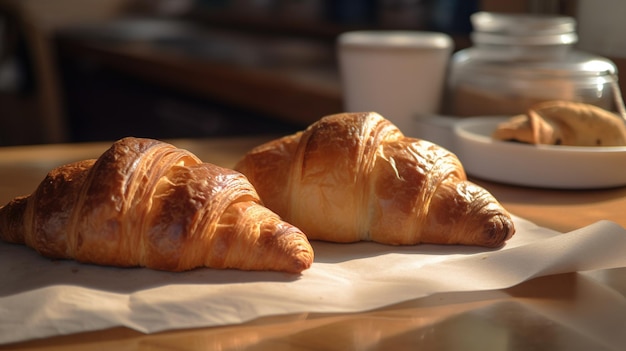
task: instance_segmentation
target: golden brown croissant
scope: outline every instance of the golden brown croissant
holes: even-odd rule
[[[515,231],[511,217],[495,198],[484,189],[466,180],[464,169],[455,155],[440,147],[427,141],[405,137],[394,125],[376,113],[347,113],[324,117],[301,132],[272,141],[254,148],[234,168],[246,175],[256,189],[265,205],[286,220],[302,229],[308,238],[337,242],[373,241],[389,244],[409,244],[428,243],[476,245],[494,247],[502,245]]]
[[[611,112],[589,104],[557,100],[540,103],[535,105],[524,114],[514,116],[499,125],[491,136],[495,139],[507,141],[511,140],[533,144],[580,146],[626,146],[626,125],[624,120],[619,116]]]
[[[116,142],[96,160],[87,160],[66,165],[52,170],[30,196],[16,198],[0,209],[0,238],[11,243],[23,243],[49,258],[70,258],[81,262],[124,267],[143,266],[159,270],[182,271],[204,266],[215,268],[235,268],[245,270],[273,270],[297,273],[309,267],[313,259],[313,251],[305,235],[297,228],[283,221],[274,213],[262,205],[254,188],[242,174],[201,161],[188,151],[151,139],[126,138]]]

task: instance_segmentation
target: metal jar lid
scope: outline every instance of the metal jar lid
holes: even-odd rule
[[[568,45],[576,43],[578,39],[576,32],[576,22],[574,18],[566,16],[547,16],[528,14],[508,14],[484,12],[477,12],[471,16],[471,20],[474,30],[471,35],[472,41],[476,43],[511,45]]]

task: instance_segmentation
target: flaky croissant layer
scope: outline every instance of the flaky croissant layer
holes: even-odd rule
[[[49,173],[32,195],[15,199],[0,209],[0,238],[8,242],[25,244],[47,257],[76,260],[81,262],[124,267],[139,266],[168,271],[183,271],[198,267],[231,268],[246,270],[273,270],[298,273],[311,266],[313,259],[313,251],[305,235],[299,230],[262,205],[254,188],[242,174],[207,163],[203,163],[192,153],[153,139],[126,138],[116,142],[96,160],[81,161],[56,168]]]
[[[350,242],[369,240],[387,244],[414,244],[425,243],[477,245],[489,247],[500,246],[515,233],[515,228],[510,215],[492,195],[483,188],[468,181],[461,163],[454,154],[428,141],[405,137],[393,124],[378,114],[371,113],[344,113],[324,117],[301,132],[268,142],[249,151],[234,168],[247,176],[256,189],[265,205],[286,220],[302,229],[308,238],[337,242]]]

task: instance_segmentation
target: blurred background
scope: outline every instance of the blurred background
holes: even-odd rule
[[[456,51],[469,46],[470,14],[479,11],[563,14],[579,19],[579,29],[602,26],[604,35],[615,29],[605,19],[611,12],[611,4],[622,0],[330,0],[0,0],[0,146],[48,143],[112,140],[127,136],[164,138],[230,136],[264,133],[283,133],[298,130],[325,115],[342,111],[342,100],[335,54],[335,39],[344,31],[359,29],[408,29],[446,32],[454,38]],[[610,43],[603,46],[595,30],[588,35],[579,32],[581,44],[620,63],[625,54],[614,50]],[[593,16],[580,16],[582,7]],[[612,20],[617,27],[622,20],[618,16]]]

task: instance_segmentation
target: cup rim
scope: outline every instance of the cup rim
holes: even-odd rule
[[[356,31],[351,31],[340,34],[337,40],[339,46],[345,47],[364,48],[403,49],[433,49],[431,48],[445,49],[452,48],[453,44],[452,38],[448,35],[442,32],[424,31],[402,30],[360,30]]]

